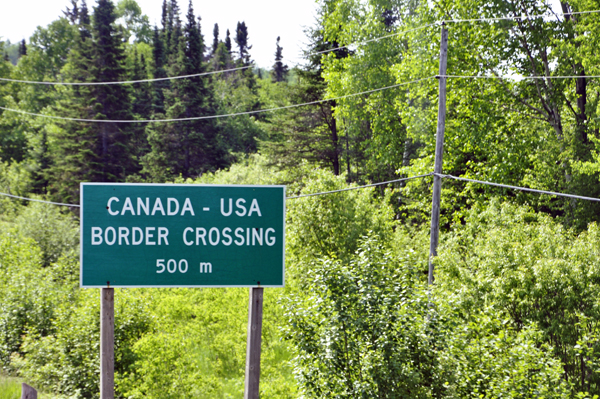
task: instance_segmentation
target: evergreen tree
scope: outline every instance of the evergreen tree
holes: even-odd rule
[[[50,144],[51,166],[46,171],[46,177],[48,181],[48,190],[55,199],[66,202],[77,202],[79,197],[79,181],[94,181],[93,171],[99,163],[97,154],[93,151],[94,139],[91,123],[67,121],[62,125],[48,131],[51,136]],[[94,80],[91,74],[93,67],[93,47],[90,20],[86,4],[84,1],[81,8],[77,14],[77,23],[78,33],[64,69],[65,76],[69,81],[78,82],[90,82]],[[71,92],[56,105],[56,111],[60,116],[75,118],[92,118],[92,93],[91,86],[73,86],[66,89]]]
[[[291,166],[298,164],[302,159],[331,168],[334,174],[340,175],[342,167],[342,142],[334,112],[336,105],[336,101],[324,102],[318,102],[325,97],[326,84],[322,76],[322,51],[328,50],[339,47],[336,42],[329,42],[324,39],[322,29],[316,28],[307,31],[310,41],[308,52],[308,65],[296,70],[299,81],[294,87],[290,87],[292,103],[299,103],[316,102],[308,106],[288,109],[273,116],[270,141],[261,143],[263,150],[275,161],[280,165]],[[347,135],[346,150],[347,172],[350,177],[350,141]],[[338,49],[333,52],[338,59],[348,56],[347,49]]]
[[[157,27],[155,25],[153,39],[153,58],[154,62],[153,75],[154,78],[163,78],[167,77],[166,68],[166,55],[163,38],[159,32]],[[169,81],[164,80],[162,81],[157,81],[153,82],[152,91],[152,109],[154,114],[164,114],[165,111],[164,106],[164,95],[163,90],[169,87]]]
[[[27,55],[27,48],[26,43],[24,38],[20,43],[19,46],[19,57]]]
[[[134,128],[112,122],[94,123],[68,122],[54,133],[52,143],[53,165],[50,170],[51,191],[63,200],[78,201],[78,187],[80,181],[97,181],[101,182],[122,181],[129,175],[138,169],[131,149],[134,143]],[[69,61],[65,69],[69,80],[83,82],[101,82],[125,80],[127,76],[124,64],[125,58],[121,38],[114,24],[115,19],[114,6],[109,0],[99,0],[95,8],[92,24],[84,1],[79,12],[79,36],[75,45],[69,55]],[[57,112],[63,116],[90,119],[119,120],[132,119],[130,103],[130,91],[126,85],[97,85],[71,87],[73,93],[57,106]]]
[[[217,50],[219,43],[220,43],[219,38],[219,27],[217,23],[215,23],[213,30],[213,41],[211,51],[211,56],[215,57],[214,56]]]
[[[121,38],[114,24],[116,17],[113,3],[109,0],[98,0],[93,19],[94,55],[94,80],[100,82],[117,81],[122,80],[127,75],[124,65],[125,57]],[[128,173],[137,170],[130,153],[129,144],[132,138],[130,133],[125,126],[114,123],[99,123],[98,138],[96,153],[101,155],[102,169],[97,171],[97,181],[116,181],[123,180]],[[128,87],[124,85],[99,85],[94,87],[94,96],[95,100],[94,109],[96,119],[124,120],[132,119]]]
[[[253,47],[247,43],[249,43],[248,29],[244,21],[237,23],[235,41],[238,47],[238,53],[240,65],[248,66],[251,64],[249,50]]]
[[[144,171],[154,179],[163,181],[178,175],[185,177],[192,177],[225,166],[225,152],[220,144],[217,126],[214,119],[206,119],[165,124],[156,124],[149,129],[149,139],[151,151],[144,159]],[[192,78],[182,79],[173,82],[171,89],[165,91],[166,118],[186,118],[207,115],[214,115],[216,109],[207,76],[197,76]],[[170,65],[171,73],[189,75],[205,72],[204,57],[204,45],[200,28],[194,16],[192,4],[190,0],[186,24],[183,30],[176,61]]]
[[[226,38],[224,44],[225,42],[225,47],[229,53],[230,55],[232,50],[232,45],[230,32],[229,29],[227,29],[226,34]]]
[[[71,24],[77,24],[79,20],[79,8],[77,2],[77,0],[71,0],[72,8],[67,7],[65,11],[63,11],[64,16],[69,20]]]
[[[275,64],[273,65],[272,78],[274,82],[282,82],[286,80],[288,73],[288,66],[283,64],[282,59],[283,59],[282,52],[282,48],[279,43],[280,43],[280,38],[278,35],[276,45],[275,60]]]
[[[140,82],[133,85],[133,96],[132,107],[133,117],[136,119],[146,120],[151,118],[153,109],[152,104],[152,87],[150,83],[146,82]],[[134,141],[133,152],[136,158],[139,159],[149,151],[149,148],[145,133],[146,125],[141,123],[132,125],[133,141]],[[137,48],[134,48],[134,56],[133,67],[131,73],[131,80],[143,80],[148,78],[145,56],[142,54],[138,59]]]
[[[180,16],[180,11],[177,0],[170,0],[167,9],[167,15],[166,38],[165,45],[170,62],[174,62],[177,57],[179,43],[182,36],[182,29]],[[170,60],[172,56],[174,60]]]

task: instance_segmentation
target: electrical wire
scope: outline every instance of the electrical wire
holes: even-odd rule
[[[433,173],[429,173],[427,174],[404,178],[387,181],[342,189],[316,193],[299,195],[298,196],[286,197],[286,199],[294,199],[322,195],[365,188],[378,186],[420,178],[428,177],[433,175]],[[18,196],[10,194],[0,192],[0,195],[23,200],[32,201],[56,205],[75,207],[80,207],[80,205],[54,202],[41,200]]]
[[[235,113],[194,117],[148,120],[113,120],[91,119],[62,117],[51,115],[35,113],[3,107],[0,106],[0,109],[11,112],[19,113],[32,116],[41,117],[58,120],[81,122],[100,123],[156,123],[175,122],[214,119],[237,116],[258,114],[262,113],[294,108],[310,105],[318,104],[341,99],[367,94],[399,87],[435,78],[431,76],[423,78],[375,89],[354,93],[332,98],[325,99],[304,103],[251,111],[246,111]]]
[[[306,194],[295,196],[286,197],[286,200],[308,197],[326,195],[334,193],[342,192],[372,187],[422,178],[433,176],[487,185],[517,190],[549,195],[560,196],[569,198],[600,202],[600,198],[587,197],[570,194],[528,188],[472,179],[458,177],[447,174],[429,173],[425,174],[409,177],[365,185],[341,189],[322,192]],[[18,196],[0,192],[0,195],[23,200],[38,202],[56,205],[74,207],[80,207],[80,205],[54,202],[41,200]]]
[[[253,66],[246,66],[224,70],[213,71],[195,74],[177,76],[173,77],[158,78],[137,80],[123,81],[97,82],[59,82],[37,81],[20,80],[5,78],[0,78],[0,81],[29,84],[48,85],[73,86],[88,86],[111,85],[130,84],[161,81],[182,79],[203,76],[216,74],[236,71],[250,68]]]
[[[491,182],[472,179],[458,177],[446,174],[433,173],[433,175],[439,177],[444,178],[448,178],[461,181],[472,182],[487,185],[516,190],[531,192],[542,194],[560,196],[575,199],[587,200],[589,201],[600,202],[600,198],[588,197],[562,193],[543,190],[540,190],[523,187],[514,186]]]
[[[591,10],[587,11],[564,13],[545,14],[529,15],[514,16],[502,17],[480,18],[466,19],[451,19],[439,21],[442,23],[451,23],[474,22],[490,22],[503,20],[530,19],[544,17],[552,17],[560,15],[565,16],[585,14],[591,14],[600,12],[600,10]]]
[[[62,206],[76,207],[80,207],[80,205],[55,202],[36,199],[25,197],[18,196],[6,193],[4,193],[0,192],[0,195],[12,198],[24,200],[28,201],[44,203]]]
[[[433,175],[433,173],[429,173],[427,174],[410,177],[375,183],[366,185],[347,188],[323,192],[309,194],[305,194],[291,197],[287,197],[286,199],[294,199],[308,197],[323,195],[334,193],[347,191],[365,188],[378,186],[393,183],[411,180],[414,179],[427,177]]]
[[[496,76],[458,75],[437,75],[436,78],[442,77],[447,78],[475,79],[501,79],[524,80],[551,79],[567,79],[590,78],[600,78],[600,75],[572,75],[550,76]]]
[[[369,43],[383,39],[401,35],[434,26],[438,23],[435,22],[407,30],[370,39],[358,42],[355,42],[350,44],[329,49],[321,51],[313,52],[305,54],[305,59],[311,56],[323,54],[351,47],[352,46]]]

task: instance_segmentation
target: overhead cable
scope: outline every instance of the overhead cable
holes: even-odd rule
[[[543,14],[531,15],[512,16],[502,17],[479,18],[467,19],[450,19],[439,21],[442,23],[451,23],[474,22],[480,22],[478,21],[486,22],[490,22],[504,20],[529,19],[544,17],[552,17],[561,15],[564,16],[587,14],[599,13],[600,10],[591,10],[589,11],[572,12],[564,13]]]
[[[428,177],[433,175],[433,173],[429,173],[427,174],[421,175],[404,178],[387,181],[360,186],[352,187],[348,188],[316,193],[306,194],[290,197],[285,198],[287,199],[294,199],[306,197],[325,195],[328,194],[353,190],[365,188],[372,187],[410,180],[420,178]]]
[[[120,81],[98,82],[60,82],[38,81],[21,80],[5,78],[0,78],[1,81],[20,83],[28,84],[49,85],[72,86],[91,86],[110,85],[131,84],[149,82],[183,79],[216,74],[236,71],[251,68],[252,65],[224,70],[220,70],[194,74],[171,77],[146,79],[138,80]]]
[[[36,199],[25,197],[18,196],[6,193],[4,193],[0,192],[0,195],[12,198],[18,199],[35,202],[45,203],[55,205],[63,206],[76,207],[80,207],[80,205],[63,203],[48,201]]]
[[[376,183],[360,186],[353,187],[342,189],[316,193],[307,194],[289,197],[286,197],[286,199],[293,199],[305,197],[315,196],[329,194],[333,193],[346,191],[378,186],[393,183],[405,181],[414,179],[427,177],[433,175],[433,173],[416,176],[398,179]],[[80,205],[54,202],[41,200],[18,196],[10,194],[0,192],[0,195],[23,200],[38,202],[56,205],[74,207],[80,207]]]
[[[474,75],[437,75],[436,78],[442,77],[447,78],[475,79],[502,79],[523,80],[556,79],[567,79],[590,78],[600,78],[600,75],[570,75],[548,76],[521,76],[517,75],[513,76],[506,76]]]
[[[351,46],[369,43],[383,39],[401,35],[409,33],[415,31],[427,28],[428,27],[434,26],[438,23],[432,23],[424,25],[418,27],[390,34],[350,44],[329,49],[321,51],[307,53],[304,57],[309,57],[315,55],[323,54],[331,52],[350,47]]]
[[[372,187],[422,178],[430,176],[436,176],[442,178],[447,178],[455,180],[470,182],[510,189],[537,193],[591,201],[600,202],[600,198],[595,198],[549,191],[533,189],[525,187],[514,186],[486,181],[458,177],[447,174],[429,173],[426,174],[376,183],[342,189],[300,195],[296,196],[286,197],[286,199],[295,199],[307,197],[317,196]],[[80,207],[80,205],[55,202],[41,200],[13,195],[5,193],[0,193],[0,195],[23,200],[45,203],[55,205],[74,207]]]
[[[19,113],[27,115],[47,118],[51,119],[80,122],[101,123],[155,123],[176,122],[213,119],[245,115],[250,115],[276,111],[323,103],[336,100],[372,93],[399,87],[435,78],[432,76],[428,77],[370,90],[345,95],[336,97],[309,102],[265,109],[217,115],[211,115],[194,117],[163,119],[127,120],[110,120],[96,119],[74,118],[28,112],[26,111],[8,108],[0,106],[0,109],[11,112]]]
[[[600,198],[588,197],[549,191],[544,190],[540,190],[523,187],[514,186],[491,182],[472,179],[458,177],[450,175],[434,173],[435,176],[443,178],[448,178],[461,181],[472,182],[487,185],[510,189],[536,193],[550,195],[560,196],[574,199],[578,199],[591,201],[600,202]]]

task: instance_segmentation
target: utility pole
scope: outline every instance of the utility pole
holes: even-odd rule
[[[444,138],[446,111],[446,81],[448,41],[448,31],[442,23],[439,68],[439,74],[437,77],[439,81],[439,90],[438,113],[436,139],[435,160],[433,186],[432,211],[431,222],[428,283],[430,286],[434,281],[434,270],[433,259],[437,254],[437,249],[439,241],[439,229],[440,207],[442,179],[439,175],[442,173]]]

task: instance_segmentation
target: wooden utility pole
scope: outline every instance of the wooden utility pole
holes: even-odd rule
[[[100,399],[114,399],[114,288],[101,288],[101,304],[100,337]]]
[[[263,288],[258,288],[252,287],[250,290],[247,340],[246,369],[245,370],[245,388],[244,399],[259,399],[259,394],[260,366],[261,348],[262,317],[263,313]]]
[[[448,31],[443,23],[441,31],[441,43],[439,65],[439,90],[438,113],[436,139],[435,160],[434,173],[438,174],[442,173],[444,139],[446,112],[446,81],[448,41]],[[431,225],[430,240],[429,262],[428,285],[433,284],[434,278],[434,270],[433,259],[437,254],[437,248],[439,240],[439,229],[440,207],[441,192],[442,180],[440,176],[434,175],[433,186]]]

